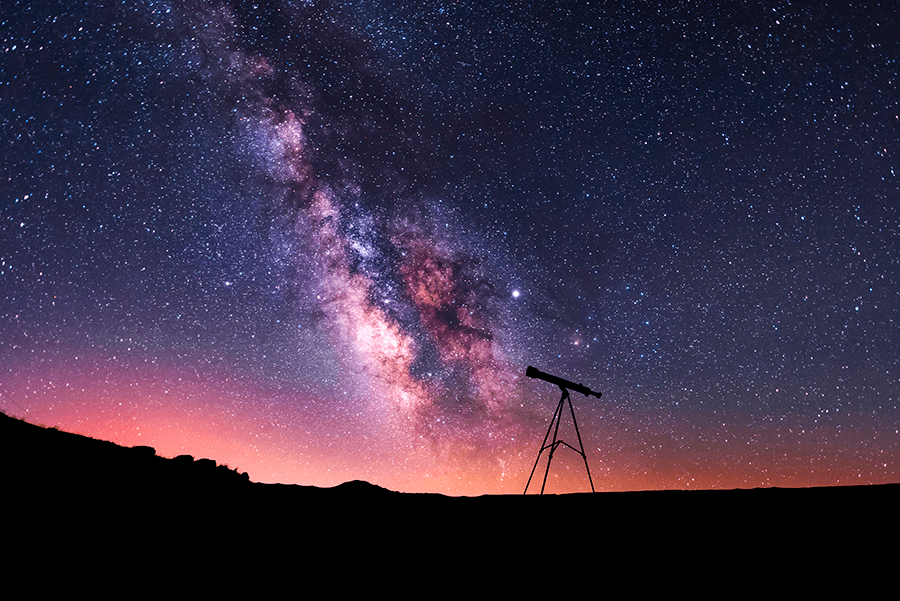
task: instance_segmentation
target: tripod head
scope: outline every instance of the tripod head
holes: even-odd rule
[[[529,365],[526,371],[526,376],[533,378],[540,379],[556,385],[565,390],[570,390],[584,394],[586,396],[594,396],[598,399],[602,397],[600,392],[595,392],[587,387],[541,371]]]

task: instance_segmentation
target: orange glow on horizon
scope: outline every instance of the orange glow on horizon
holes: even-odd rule
[[[201,375],[191,370],[85,361],[75,365],[46,366],[27,377],[2,382],[6,395],[27,410],[26,420],[126,446],[147,445],[166,458],[184,454],[210,459],[249,474],[252,481],[330,487],[352,480],[364,480],[395,491],[470,496],[489,494],[523,494],[548,424],[539,422],[518,431],[518,440],[497,438],[491,447],[484,443],[503,429],[479,434],[465,431],[403,432],[345,406],[348,400],[275,389],[220,375]],[[804,426],[799,417],[789,415],[764,427],[737,413],[728,415],[719,431],[698,435],[690,424],[707,417],[685,413],[683,421],[660,425],[633,413],[582,405],[576,409],[595,491],[827,486],[898,482],[896,452],[888,451],[894,431],[885,431],[874,417],[860,416],[850,429],[818,424],[815,430]],[[562,446],[556,452],[547,477],[546,495],[591,491],[582,457]],[[528,494],[539,494],[547,462],[546,451],[537,466]],[[830,445],[843,450],[852,448],[861,431],[877,444],[854,452],[826,452]],[[565,419],[559,438],[575,445],[575,434]]]

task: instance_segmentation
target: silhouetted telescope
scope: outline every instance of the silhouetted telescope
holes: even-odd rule
[[[526,371],[526,376],[533,378],[540,379],[556,385],[561,388],[570,390],[581,393],[586,396],[594,396],[601,399],[601,393],[592,391],[587,387],[541,371],[529,365]]]
[[[540,379],[558,386],[561,391],[561,396],[543,441],[541,448],[525,488],[526,493],[543,452],[549,449],[549,455],[541,490],[541,494],[543,494],[555,450],[560,445],[566,446],[581,455],[584,461],[592,492],[595,492],[583,444],[578,427],[569,391],[576,391],[588,396],[601,397],[601,393],[595,392],[580,384],[574,383],[565,379],[545,373],[529,365],[525,372],[528,377]],[[566,401],[568,404],[579,445],[579,449],[563,441],[558,439],[558,435],[563,411],[563,406]],[[547,443],[551,431],[553,431],[553,438],[551,443]]]

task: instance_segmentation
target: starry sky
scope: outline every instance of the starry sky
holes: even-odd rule
[[[571,395],[592,479],[597,491],[814,486],[900,482],[900,10],[892,3],[710,2],[224,1],[117,0],[86,3],[7,1],[0,14],[0,410],[30,421],[128,445],[152,445],[160,455],[211,457],[259,481],[331,486],[356,478],[401,491],[466,495],[522,493],[561,393],[553,384],[524,376],[528,365],[601,391],[602,399]],[[560,446],[549,472],[546,492],[590,491],[582,457]],[[577,436],[566,413],[559,438],[577,447]]]

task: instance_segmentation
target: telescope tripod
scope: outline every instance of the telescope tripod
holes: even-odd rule
[[[543,494],[555,450],[559,445],[563,445],[582,455],[587,472],[592,492],[595,492],[580,434],[574,412],[568,389],[560,384],[562,394],[547,432],[543,441],[541,449],[535,463],[523,494],[526,494],[531,481],[537,466],[544,451],[549,449],[549,456],[541,490],[541,495]],[[569,407],[579,444],[580,450],[561,440],[558,440],[558,434],[563,408],[564,401],[568,401]],[[552,429],[553,433],[553,439],[550,444],[546,444]]]

